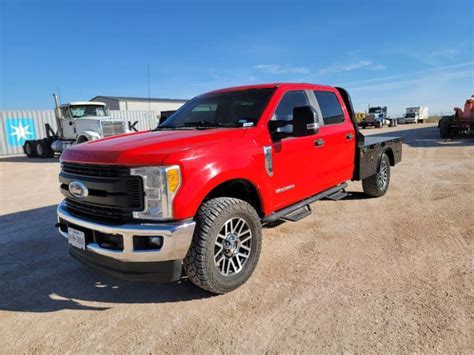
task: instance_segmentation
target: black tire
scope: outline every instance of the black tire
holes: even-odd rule
[[[387,155],[384,153],[381,158],[377,169],[377,173],[374,175],[362,180],[363,190],[366,195],[373,197],[380,197],[384,195],[387,191],[389,186],[390,180],[390,161]]]
[[[37,156],[40,158],[50,158],[55,155],[51,148],[51,142],[47,139],[42,139],[37,142],[36,149]]]
[[[260,219],[254,208],[246,202],[240,199],[223,197],[210,200],[202,204],[196,216],[196,227],[191,246],[183,263],[184,271],[192,282],[199,287],[216,294],[221,294],[232,291],[246,282],[254,271],[260,255],[262,241]],[[218,235],[222,239],[222,230],[226,224],[236,219],[245,221],[250,232],[250,248],[246,259],[239,259],[241,247],[237,241],[234,248],[237,255],[227,257],[224,246],[233,233],[225,234],[227,239],[222,240],[222,249],[217,246]],[[227,260],[227,274],[232,260],[234,274],[223,275],[219,269],[223,265],[224,270]],[[234,257],[238,259],[241,269],[236,272]],[[216,266],[215,258],[225,259]],[[247,234],[244,239],[249,239]]]
[[[449,121],[447,118],[442,118],[439,123],[439,128],[440,138],[445,139],[450,138],[451,134],[450,130]]]
[[[26,140],[23,146],[24,153],[27,155],[28,158],[32,158],[37,157],[36,148],[37,141]]]

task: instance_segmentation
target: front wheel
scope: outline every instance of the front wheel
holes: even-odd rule
[[[365,194],[374,197],[380,197],[384,195],[387,191],[389,186],[390,180],[390,161],[387,155],[384,153],[380,161],[376,174],[367,178],[362,180],[363,190]]]
[[[210,200],[202,204],[196,216],[196,227],[191,246],[183,263],[183,267],[186,274],[195,285],[216,294],[222,294],[236,289],[248,280],[256,267],[261,252],[261,226],[259,216],[253,207],[245,201],[234,198],[227,198],[223,197]]]

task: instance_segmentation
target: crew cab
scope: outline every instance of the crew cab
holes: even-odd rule
[[[311,203],[324,198],[338,200],[346,196],[347,181],[360,179],[367,196],[382,197],[389,188],[391,167],[401,161],[402,148],[400,137],[363,136],[358,129],[349,95],[344,89],[322,85],[282,83],[235,87],[210,92],[193,98],[154,130],[101,139],[68,148],[61,157],[60,188],[65,197],[57,208],[59,233],[68,240],[70,254],[83,263],[120,277],[137,280],[176,281],[186,276],[198,286],[214,293],[223,293],[233,290],[247,281],[256,267],[262,244],[262,227],[286,221],[297,221],[311,214]]]

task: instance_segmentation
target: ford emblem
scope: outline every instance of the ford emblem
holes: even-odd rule
[[[79,198],[83,198],[87,197],[89,192],[87,187],[81,182],[76,180],[74,180],[69,183],[68,188],[71,194],[75,197]]]

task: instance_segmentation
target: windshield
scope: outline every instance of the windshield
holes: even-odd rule
[[[254,89],[238,91],[205,94],[197,97],[188,102],[159,126],[157,128],[195,128],[206,127],[210,128],[219,127],[250,127],[255,125],[259,120],[261,115],[274,91],[272,87],[271,89]]]
[[[81,105],[79,106],[70,106],[70,108],[71,114],[73,118],[79,118],[89,116],[106,116],[106,110],[104,106],[94,105]]]
[[[381,108],[379,107],[373,107],[375,108],[370,108],[369,111],[369,113],[379,113],[381,112]]]
[[[410,118],[415,117],[415,113],[407,113],[406,116],[408,118]]]

